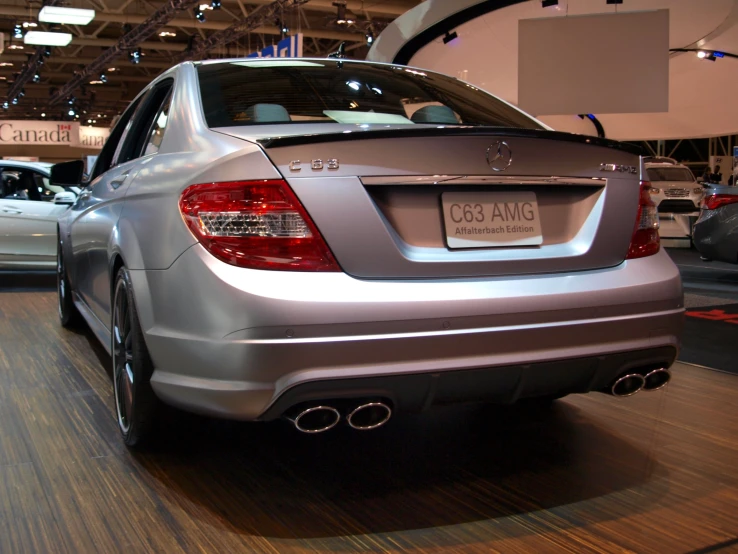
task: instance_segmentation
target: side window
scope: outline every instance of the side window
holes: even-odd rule
[[[148,136],[148,139],[142,156],[147,156],[158,152],[163,139],[167,124],[172,96],[171,90],[163,104],[154,121]]]
[[[64,192],[64,187],[53,185],[52,186],[49,179],[46,175],[33,171],[32,174],[39,192],[40,192],[42,201],[53,202],[55,194],[60,192]]]
[[[140,108],[134,116],[118,150],[115,163],[120,164],[141,157],[149,140],[149,133],[155,120],[162,110],[163,105],[171,93],[173,86],[173,79],[168,79],[156,84],[145,97]]]
[[[114,126],[108,139],[102,149],[95,163],[95,165],[90,175],[90,182],[98,176],[105,172],[112,167],[117,152],[122,139],[129,124],[143,97],[139,97],[123,114]]]
[[[43,188],[40,188],[35,177],[36,172],[22,168],[15,168],[10,167],[3,168],[1,173],[2,183],[0,187],[0,198],[16,200],[24,200],[41,201]]]

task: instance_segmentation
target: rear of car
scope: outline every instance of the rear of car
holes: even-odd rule
[[[734,264],[738,263],[738,187],[728,186],[712,186],[706,189],[700,216],[695,225],[693,239],[696,248],[705,258]]]
[[[552,132],[517,109],[458,80],[411,68],[333,60],[243,60],[186,66],[197,73],[198,92],[207,136],[243,141],[245,151],[205,157],[207,168],[194,171],[176,199],[183,223],[196,242],[164,268],[132,272],[146,342],[156,369],[150,382],[160,399],[187,409],[244,420],[274,420],[299,406],[376,400],[401,411],[418,411],[435,404],[474,400],[509,403],[519,399],[609,389],[620,376],[670,367],[676,356],[683,315],[682,291],[678,270],[659,246],[657,214],[637,151],[611,141]],[[264,156],[272,171],[259,171]]]

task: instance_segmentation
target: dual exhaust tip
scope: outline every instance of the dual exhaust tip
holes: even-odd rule
[[[627,373],[616,379],[610,388],[609,392],[613,395],[619,397],[626,397],[634,395],[642,390],[649,391],[659,390],[667,385],[671,378],[671,374],[669,370],[665,368],[658,368],[645,373]]]
[[[317,405],[298,410],[292,415],[285,416],[300,432],[312,434],[328,431],[337,425],[342,420],[342,414],[337,408],[325,405]],[[357,430],[372,430],[380,427],[389,421],[392,415],[392,409],[382,401],[367,401],[356,406],[346,414],[345,419],[349,426]]]

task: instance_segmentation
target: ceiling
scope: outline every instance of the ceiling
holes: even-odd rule
[[[74,92],[80,122],[87,123],[86,118],[101,126],[121,111],[140,90],[158,74],[186,56],[194,41],[201,41],[268,6],[272,0],[222,0],[220,9],[204,10],[205,23],[195,19],[195,8],[180,11],[174,18],[138,45],[143,53],[138,65],[130,64],[126,51],[104,68],[107,84],[88,84],[99,79],[98,73],[84,80],[84,85]],[[1,119],[41,119],[42,112],[47,119],[70,119],[65,101],[49,105],[49,97],[111,47],[127,32],[134,29],[165,4],[161,1],[137,0],[70,0],[56,5],[96,10],[95,19],[87,26],[60,26],[60,31],[71,33],[74,38],[68,47],[52,49],[51,54],[38,69],[40,81],[23,83],[24,96],[0,114]],[[302,5],[281,11],[278,16],[270,18],[252,32],[210,50],[198,59],[244,56],[281,40],[283,24],[292,35],[299,32],[304,35],[304,55],[322,57],[336,50],[341,42],[345,42],[347,56],[363,59],[367,52],[367,32],[377,36],[395,18],[418,4],[421,0],[346,0],[346,8],[356,22],[350,25],[336,23],[337,8],[332,0],[299,0]],[[24,46],[22,40],[9,40],[17,23],[37,22],[37,13],[41,6],[41,1],[3,0],[0,4],[0,32],[5,33],[5,50],[0,56],[0,102],[12,101],[7,92],[37,48],[29,46],[17,50],[10,47]],[[194,5],[209,4],[211,0],[203,0]]]

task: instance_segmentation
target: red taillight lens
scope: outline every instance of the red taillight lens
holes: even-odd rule
[[[702,206],[708,210],[714,210],[722,206],[731,204],[738,203],[738,195],[718,194],[712,194],[704,198]]]
[[[199,241],[212,255],[229,264],[254,269],[304,271],[341,271],[327,245],[307,213],[286,182],[282,180],[262,180],[216,183],[189,186],[182,194],[179,203],[179,208],[188,227]]]
[[[640,188],[640,197],[638,211],[635,227],[628,252],[627,259],[641,258],[655,254],[660,250],[660,241],[658,232],[659,224],[658,212],[656,206],[652,200],[650,192],[651,186],[649,182],[645,181],[641,181]]]

